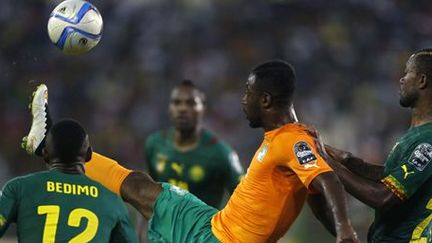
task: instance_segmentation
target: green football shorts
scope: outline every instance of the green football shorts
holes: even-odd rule
[[[206,204],[190,193],[167,183],[162,183],[163,190],[156,201],[154,207],[154,211],[152,217],[149,222],[148,231],[148,241],[154,243],[190,243],[194,242],[219,243],[217,239],[213,234],[211,228],[211,220],[213,216],[218,210]]]

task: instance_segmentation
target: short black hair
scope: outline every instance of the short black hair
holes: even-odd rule
[[[293,66],[286,61],[275,59],[277,60],[271,60],[258,65],[252,70],[251,74],[255,75],[255,89],[257,90],[266,92],[270,94],[276,102],[282,105],[290,105],[292,102],[295,89],[296,74]]]
[[[70,119],[65,119],[60,121],[55,124],[50,128],[49,133],[51,135],[51,139],[53,151],[52,152],[63,162],[75,162],[74,159],[82,152],[82,148],[85,141],[87,137],[87,133],[80,123],[74,120]]]
[[[413,54],[414,56],[414,61],[415,67],[418,72],[423,73],[426,75],[427,79],[432,81],[432,48],[425,48],[427,49],[422,49],[417,51]]]
[[[205,93],[198,87],[195,84],[192,80],[188,79],[182,79],[175,87],[175,88],[179,88],[183,87],[186,88],[190,88],[196,90],[203,102],[204,104],[206,100],[206,98]]]

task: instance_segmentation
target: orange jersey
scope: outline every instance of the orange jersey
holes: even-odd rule
[[[313,138],[308,135],[301,124],[288,124],[280,128],[265,133],[264,141],[255,154],[246,175],[237,187],[226,206],[213,217],[211,224],[214,235],[222,242],[245,242],[249,243],[260,242],[275,242],[285,234],[300,212],[304,204],[311,181],[320,174],[332,170],[318,153]]]

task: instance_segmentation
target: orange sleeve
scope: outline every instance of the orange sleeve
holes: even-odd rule
[[[85,174],[90,178],[100,183],[107,188],[116,194],[120,195],[120,188],[124,180],[131,172],[131,170],[125,168],[120,165],[116,161],[109,158],[101,155],[97,153],[93,152],[91,160],[85,164]]]
[[[320,174],[325,172],[332,171],[331,167],[327,163],[320,155],[316,147],[315,142],[310,136],[303,134],[297,136],[281,137],[282,141],[279,142],[280,146],[284,147],[286,159],[283,160],[286,161],[285,167],[286,165],[293,170],[297,175],[304,185],[308,188],[313,179]]]

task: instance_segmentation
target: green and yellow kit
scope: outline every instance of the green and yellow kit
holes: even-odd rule
[[[237,155],[228,145],[218,139],[209,131],[204,129],[201,133],[199,141],[196,147],[187,151],[181,151],[175,147],[173,138],[175,129],[171,128],[170,129],[159,131],[152,134],[147,138],[145,145],[145,153],[150,175],[156,180],[166,182],[186,190],[190,192],[209,205],[220,208],[225,189],[231,193],[236,187],[244,172]]]
[[[11,223],[17,223],[17,230],[18,242],[29,243],[41,242],[45,243],[64,242],[76,243],[89,242],[138,242],[137,236],[132,227],[126,207],[119,197],[98,183],[80,174],[66,174],[56,170],[51,170],[32,174],[11,180],[4,186],[0,201],[0,238]]]
[[[399,140],[394,147],[385,164],[385,176],[381,181],[389,188],[404,202],[394,207],[376,210],[375,216],[375,220],[370,229],[368,237],[368,242],[389,242],[393,243],[406,242],[427,243],[432,242],[432,166],[432,123],[428,123],[423,125],[411,128]]]

